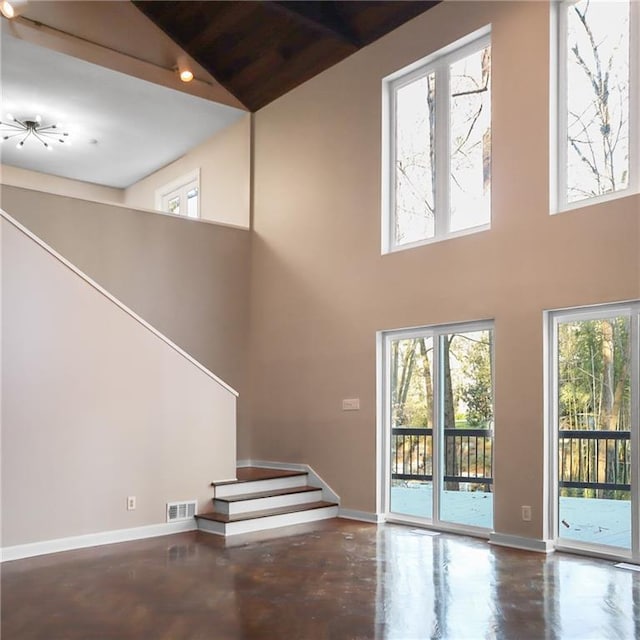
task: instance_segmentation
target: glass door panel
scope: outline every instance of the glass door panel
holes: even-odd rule
[[[433,473],[433,338],[429,336],[391,340],[389,346],[390,365],[391,478],[389,510],[394,513],[432,519]]]
[[[557,387],[557,492],[558,498],[557,537],[571,541],[631,549],[632,544],[631,475],[632,458],[631,447],[632,412],[631,365],[631,318],[627,314],[599,319],[577,319],[558,322],[556,336],[557,360],[556,365]]]
[[[492,330],[452,333],[440,336],[440,422],[441,426],[440,505],[440,520],[473,527],[493,528],[493,476],[492,472],[493,430]]]

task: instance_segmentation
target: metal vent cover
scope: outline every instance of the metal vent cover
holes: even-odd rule
[[[195,516],[196,512],[197,501],[195,499],[191,501],[172,502],[167,503],[166,518],[167,522],[172,522],[189,519]]]

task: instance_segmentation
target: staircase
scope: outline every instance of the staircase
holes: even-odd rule
[[[214,488],[213,512],[196,515],[199,530],[223,536],[248,533],[331,518],[338,516],[338,503],[322,501],[322,488],[308,485],[308,472],[252,467],[238,467],[237,472],[237,480],[211,484]]]

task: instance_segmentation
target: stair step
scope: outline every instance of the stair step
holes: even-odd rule
[[[199,530],[220,535],[231,535],[269,529],[336,517],[338,513],[338,504],[330,502],[320,501],[316,502],[242,513],[231,515],[215,512],[196,515]]]
[[[307,471],[298,471],[250,467],[239,467],[237,471],[237,480],[211,483],[214,488],[214,495],[216,499],[252,493],[263,492],[307,486]]]
[[[230,484],[234,484],[244,482],[249,482],[261,480],[306,475],[306,471],[270,468],[262,467],[238,467],[236,470],[237,479],[218,482],[213,482],[212,486],[222,486]]]
[[[318,502],[267,509],[231,515],[215,512],[195,515],[196,518],[227,523],[261,518],[288,513],[316,509],[328,506],[337,506],[336,503],[321,501]]]
[[[280,489],[273,489],[269,491],[255,492],[224,497],[218,497],[213,499],[214,512],[228,515],[296,505],[316,502],[322,499],[322,489],[318,487],[303,486],[299,487]]]

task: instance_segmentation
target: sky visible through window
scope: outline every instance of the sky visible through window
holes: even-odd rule
[[[596,2],[588,0],[566,5],[567,17],[567,139],[562,143],[567,145],[567,199],[569,203],[621,190],[629,186],[629,2],[623,0],[615,2]]]
[[[490,222],[491,160],[491,90],[490,85],[491,47],[485,47],[448,65],[440,72],[432,71],[398,88],[395,93],[396,107],[395,190],[395,243],[399,245],[411,243],[486,224]],[[436,115],[437,91],[446,89],[448,83],[448,132],[446,114]],[[437,140],[447,137],[448,157],[436,157]],[[437,187],[449,180],[444,194],[437,194]]]

